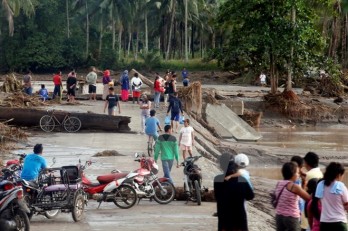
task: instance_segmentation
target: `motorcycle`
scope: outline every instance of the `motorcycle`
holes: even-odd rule
[[[84,171],[86,167],[91,165],[93,161],[86,161],[85,165],[80,164],[78,166],[82,180],[83,189],[85,193],[87,193],[89,199],[93,199],[100,203],[98,207],[99,208],[102,202],[113,202],[117,206],[122,209],[126,209],[130,208],[134,206],[137,200],[137,194],[134,188],[129,185],[131,184],[126,184],[126,182],[131,182],[131,180],[136,174],[121,173],[120,171],[114,171],[110,174],[99,176],[97,177],[98,183],[94,183],[86,177]]]
[[[201,169],[195,164],[194,164],[198,159],[202,157],[203,156],[193,156],[195,157],[190,157],[186,158],[182,164],[183,167],[184,165],[184,190],[187,196],[187,200],[186,204],[189,201],[197,202],[198,205],[201,205],[201,201],[202,199],[201,195],[203,191],[207,191],[209,190],[203,187],[202,186],[202,178]]]
[[[174,200],[175,194],[175,188],[173,184],[166,178],[158,178],[157,174],[158,172],[158,166],[154,159],[149,157],[148,158],[143,155],[142,154],[141,158],[137,152],[135,155],[135,161],[140,162],[140,168],[133,172],[138,174],[134,179],[132,184],[136,190],[139,198],[139,203],[142,198],[150,198],[150,200],[154,199],[157,203],[162,204],[167,204]]]
[[[0,226],[2,231],[30,231],[30,226],[29,219],[27,215],[30,211],[26,204],[23,200],[23,190],[21,187],[17,187],[11,182],[5,180],[0,183]]]
[[[23,187],[24,193],[24,199],[30,209],[30,211],[28,215],[30,221],[33,215],[43,215],[48,219],[52,219],[58,216],[60,212],[60,210],[59,209],[47,210],[42,210],[32,206],[35,202],[38,196],[43,190],[44,185],[40,185],[37,181],[27,181],[23,179],[16,179],[17,182],[20,181],[20,185]],[[49,167],[52,167],[56,162],[55,156],[52,160],[52,165]]]

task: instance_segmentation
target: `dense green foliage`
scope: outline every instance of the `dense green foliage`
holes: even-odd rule
[[[44,72],[75,67],[86,67],[94,64],[100,68],[120,69],[133,67],[151,70],[172,68],[177,69],[187,66],[191,69],[216,69],[216,60],[223,68],[239,72],[246,70],[256,73],[264,71],[270,76],[274,87],[278,86],[278,78],[289,79],[301,78],[308,69],[324,69],[334,76],[339,66],[344,68],[348,66],[348,47],[347,43],[348,29],[348,0],[174,0],[61,0],[4,0],[0,6],[0,71],[24,71],[28,69],[35,72]]]
[[[41,1],[37,0],[5,0],[10,4],[31,1],[35,14],[26,14],[27,4],[16,5],[16,10],[20,5],[23,9],[14,15],[14,33],[9,33],[10,28],[6,23],[0,24],[0,71],[23,71],[29,69],[35,72],[44,72],[67,68],[95,65],[101,68],[125,68],[133,64],[147,69],[160,68],[166,68],[171,65],[170,60],[185,60],[185,0],[103,0],[99,1],[91,0],[66,0],[62,1],[50,0]],[[210,49],[215,46],[215,36],[213,21],[218,9],[219,0],[187,0],[188,12],[187,16],[188,38],[187,51],[190,59],[204,58]],[[0,5],[3,19],[7,18],[4,5]],[[215,64],[206,66],[217,68]]]

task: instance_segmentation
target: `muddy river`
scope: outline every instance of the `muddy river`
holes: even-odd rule
[[[342,125],[335,125],[329,128],[318,127],[298,128],[294,129],[270,128],[260,128],[259,131],[263,137],[257,144],[267,146],[289,148],[301,148],[311,150],[316,150],[320,149],[328,151],[348,151],[348,126]]]

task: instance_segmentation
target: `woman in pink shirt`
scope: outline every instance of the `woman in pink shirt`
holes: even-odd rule
[[[278,198],[278,202],[276,208],[276,231],[301,231],[299,220],[300,221],[299,198],[301,197],[306,201],[310,200],[310,195],[298,185],[294,183],[299,177],[299,170],[298,165],[294,162],[288,162],[283,165],[282,170],[283,179],[277,183],[276,190],[276,197]]]
[[[316,190],[315,197],[319,198],[322,206],[322,210],[320,218],[320,231],[347,231],[347,216],[346,211],[348,208],[348,191],[345,185],[341,182],[345,171],[343,165],[337,162],[331,162],[327,167],[324,176],[323,181],[319,182]]]

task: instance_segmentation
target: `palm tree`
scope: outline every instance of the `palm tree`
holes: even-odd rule
[[[22,9],[25,15],[29,16],[35,12],[35,6],[33,1],[29,0],[20,0],[22,1],[14,0],[2,0],[2,4],[0,10],[2,10],[5,12],[8,23],[9,33],[10,36],[13,36],[14,32],[14,17],[18,16]]]

